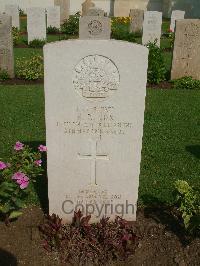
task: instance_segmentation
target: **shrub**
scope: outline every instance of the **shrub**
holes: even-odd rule
[[[14,46],[18,45],[22,42],[22,38],[21,33],[19,29],[15,27],[12,27],[12,32],[13,40],[13,44]]]
[[[47,33],[50,34],[56,34],[60,33],[60,30],[58,28],[50,26],[50,27],[47,28]]]
[[[174,90],[175,89],[196,89],[196,90],[200,89],[200,80],[196,80],[191,77],[184,77],[179,79],[173,80],[172,81]]]
[[[115,17],[117,18],[112,18],[111,22],[112,24],[111,38],[118,40],[123,40],[131,42],[136,42],[134,33],[130,33],[129,30],[130,18],[126,17]]]
[[[179,211],[181,212],[185,228],[190,232],[200,231],[200,192],[199,188],[195,189],[189,185],[186,181],[180,180],[179,180],[175,182],[175,186],[177,194],[177,203],[179,207]]]
[[[103,218],[96,224],[89,224],[91,216],[84,217],[80,211],[74,213],[74,217],[72,223],[62,225],[62,220],[54,214],[51,216],[46,216],[46,222],[40,226],[40,230],[42,233],[44,241],[44,247],[49,251],[54,251],[59,253],[62,264],[71,263],[74,265],[102,265],[113,260],[124,260],[131,254],[132,254],[136,246],[137,238],[132,227],[124,220],[118,217],[116,218],[114,222],[109,222],[109,218]]]
[[[79,22],[80,14],[79,12],[74,15],[70,16],[68,20],[67,19],[61,27],[61,32],[69,35],[78,35],[79,31]]]
[[[10,79],[10,77],[7,71],[5,70],[1,70],[0,68],[0,80],[2,81]]]
[[[43,78],[44,73],[43,64],[43,58],[42,56],[33,54],[30,58],[21,58],[16,60],[16,76],[19,78],[27,80],[35,80]]]
[[[147,45],[148,50],[149,48],[148,66],[148,82],[152,84],[157,84],[165,80],[166,72],[167,72],[165,67],[164,60],[164,59],[161,48],[160,48],[156,45],[157,41],[155,41],[152,43],[149,42]]]
[[[130,32],[126,30],[127,31],[120,29],[113,29],[111,36],[112,39],[121,40],[132,42],[136,42],[136,41],[134,33],[130,33]]]
[[[15,144],[13,152],[11,157],[7,163],[0,161],[0,217],[4,219],[8,223],[9,221],[18,217],[22,214],[21,209],[24,205],[24,199],[26,199],[30,191],[31,183],[36,182],[36,178],[41,174],[42,170],[41,166],[42,162],[41,158],[41,154],[39,151],[33,152],[31,148],[27,145],[22,144],[19,141]],[[40,149],[41,145],[39,148],[41,152],[45,149]]]
[[[30,41],[28,45],[30,46],[28,47],[35,48],[41,48],[46,44],[46,40],[34,39],[35,40]]]

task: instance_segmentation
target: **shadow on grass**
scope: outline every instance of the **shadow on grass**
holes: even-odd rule
[[[42,155],[43,167],[44,171],[40,179],[39,177],[38,180],[35,184],[34,182],[34,188],[36,192],[40,202],[40,205],[44,213],[48,213],[49,212],[48,193],[48,187],[47,168],[47,164],[46,153],[43,153]],[[41,142],[36,141],[34,142],[26,142],[25,144],[32,148],[35,152],[37,150],[39,145],[45,145],[45,142],[39,141]]]
[[[17,259],[10,253],[4,250],[0,249],[0,265],[5,266],[15,266],[19,265],[17,263]]]
[[[144,212],[145,217],[147,218],[151,218],[156,221],[156,222],[164,225],[166,230],[169,231],[173,232],[179,239],[181,243],[185,246],[187,246],[191,241],[194,237],[193,237],[186,232],[184,226],[181,221],[181,217],[180,214],[175,206],[171,206],[150,195],[147,194],[142,197],[142,199],[145,205]]]
[[[200,145],[189,145],[191,146],[186,146],[186,151],[190,153],[197,158],[200,159]]]

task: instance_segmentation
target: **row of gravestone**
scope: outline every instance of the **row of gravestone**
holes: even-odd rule
[[[61,20],[61,15],[60,8],[59,6],[55,6],[53,7],[48,7],[44,9],[35,7],[27,9],[27,13],[28,19],[33,13],[33,16],[37,16],[38,12],[39,12],[40,18],[41,16],[45,19],[43,20],[46,20],[45,16],[45,12],[47,16],[47,27],[54,27],[59,29],[60,28]],[[5,14],[6,14],[12,17],[12,27],[14,27],[20,29],[20,24],[19,9],[17,5],[6,5],[5,8]],[[40,26],[42,27],[42,23]]]
[[[196,79],[200,79],[200,70],[199,72],[200,65],[198,61],[200,31],[199,26],[200,20],[190,19],[176,20],[176,28],[175,39],[171,77],[173,79],[179,78],[185,76],[191,76]],[[7,71],[11,78],[14,76],[13,53],[11,17],[3,14],[0,17],[0,69]],[[79,27],[79,39],[110,39],[111,25],[110,18],[101,16],[85,16],[80,18]],[[28,26],[27,24],[29,40],[40,39],[46,39],[46,33],[45,12],[43,8],[31,8],[28,14]],[[146,12],[143,29],[143,44],[145,44],[156,39],[160,40],[161,28],[160,24],[162,21],[161,14],[156,14],[160,12]],[[159,17],[159,24],[158,20],[154,19],[156,16]]]
[[[161,12],[153,11],[144,12],[144,10],[136,9],[131,9],[130,12],[130,17],[131,21],[130,26],[130,32],[135,32],[133,33],[141,32],[143,28],[143,23],[145,23],[145,26],[153,24],[158,24],[159,27],[161,27],[162,21],[162,14]],[[177,10],[173,10],[171,16],[170,31],[173,32],[174,32],[175,28],[175,21],[177,20],[184,19],[185,13],[185,11]],[[155,21],[158,20],[157,22]]]

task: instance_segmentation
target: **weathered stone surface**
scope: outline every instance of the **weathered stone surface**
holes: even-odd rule
[[[0,14],[0,71],[5,70],[9,75],[12,79],[14,76],[14,63],[13,48],[12,29],[12,18],[6,14]]]
[[[81,17],[79,21],[79,39],[110,39],[111,31],[111,22],[110,18],[106,17],[88,16],[83,16],[85,17]]]
[[[162,25],[162,12],[152,11],[145,11],[144,14],[143,31],[142,44],[145,45],[149,42],[154,42],[156,39],[157,41],[157,45],[160,46],[161,29]]]
[[[63,24],[68,18],[69,20],[70,8],[70,0],[54,0],[54,5],[56,6],[60,6],[60,23]]]
[[[5,5],[5,13],[10,16],[12,17],[12,27],[15,27],[19,29],[20,27],[19,11],[18,5]]]
[[[28,42],[32,41],[35,39],[45,40],[46,38],[46,13],[44,8],[36,7],[32,7],[34,8],[28,8],[27,11],[27,24],[28,38]]]
[[[171,20],[170,29],[173,33],[175,29],[175,27],[176,20],[184,19],[185,13],[185,11],[175,10],[173,10],[171,16]]]
[[[93,7],[94,8],[90,8],[87,13],[87,16],[99,16],[104,17],[104,10],[99,8]]]
[[[131,21],[130,26],[130,32],[135,32],[133,33],[140,32],[142,31],[144,16],[144,11],[139,9],[131,9],[130,14]]]
[[[91,1],[93,0],[84,0],[86,1],[82,3],[82,16],[86,16],[90,8],[96,7],[95,6],[95,4]]]
[[[116,215],[122,216],[126,219],[132,221],[136,219],[141,154],[144,116],[148,58],[148,48],[127,42],[112,40],[69,40],[60,42],[48,44],[44,47],[45,80],[46,127],[48,154],[48,169],[49,209],[51,214],[55,213],[67,221],[71,221],[74,210],[81,209],[84,214],[92,213],[92,221],[97,221],[103,216],[110,216],[112,221]]]
[[[200,52],[200,19],[188,19],[186,20],[180,20],[176,21],[175,43],[174,44],[173,58],[171,74],[171,79],[177,79],[186,76],[191,76],[195,79],[200,80],[200,62],[199,58]]]
[[[60,7],[58,6],[54,6],[56,7],[50,7],[46,8],[47,14],[47,27],[54,27],[58,29],[60,29]]]

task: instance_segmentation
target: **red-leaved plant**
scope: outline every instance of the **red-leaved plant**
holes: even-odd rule
[[[137,245],[138,239],[134,231],[133,227],[129,225],[127,221],[117,216],[114,222],[109,222],[109,218],[102,218],[98,223],[94,224],[89,223],[91,217],[89,216],[84,217],[80,210],[74,213],[74,216],[71,224],[62,224],[62,220],[55,214],[46,216],[45,222],[39,228],[42,234],[42,238],[44,239],[44,245],[45,249],[51,252],[55,252],[59,254],[59,257],[62,263],[71,263],[77,265],[101,265],[114,260],[125,260],[129,255],[133,253]]]

